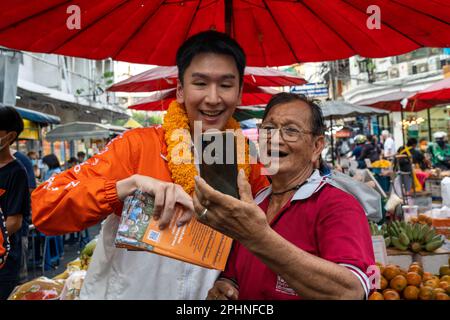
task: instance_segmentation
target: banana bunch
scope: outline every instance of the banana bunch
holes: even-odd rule
[[[426,224],[412,224],[401,221],[394,221],[389,224],[387,228],[390,235],[392,245],[400,250],[410,250],[417,253],[423,250],[430,252],[434,251],[442,246],[445,240],[442,236],[437,234],[435,229]]]
[[[376,236],[380,235],[384,237],[384,240],[387,248],[388,247],[391,245],[391,239],[386,224],[381,225],[381,229],[379,229],[377,224],[371,221],[369,221],[369,223],[371,234],[372,236]]]

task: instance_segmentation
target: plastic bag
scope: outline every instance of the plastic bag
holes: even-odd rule
[[[59,300],[60,295],[64,285],[63,281],[54,280],[44,277],[40,277],[36,279],[23,284],[15,288],[15,289],[8,298],[8,300]]]
[[[75,271],[66,279],[64,288],[62,290],[60,299],[63,300],[77,300],[79,299],[80,291],[84,281],[86,275],[86,271],[85,270],[81,270],[79,271]]]
[[[441,190],[442,202],[443,206],[445,206],[450,207],[450,179],[449,177],[445,177],[441,182]]]
[[[368,219],[372,221],[377,222],[382,219],[382,212],[381,197],[379,193],[373,189],[362,182],[357,181],[349,176],[345,174],[336,171],[332,171],[330,178],[329,183],[335,187],[354,196],[362,206],[365,212]]]

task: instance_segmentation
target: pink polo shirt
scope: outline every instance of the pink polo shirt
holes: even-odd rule
[[[351,195],[334,187],[327,183],[327,177],[321,177],[317,169],[302,187],[295,193],[291,199],[271,221],[270,226],[283,237],[306,252],[346,267],[360,280],[367,297],[370,290],[370,284],[367,272],[368,267],[375,264],[374,256],[370,232],[365,212],[357,200]],[[232,279],[239,285],[239,299],[266,299],[279,300],[302,299],[287,283],[238,242],[235,242],[225,270],[222,276]],[[263,210],[267,213],[271,191],[270,187],[259,193],[255,200]]]

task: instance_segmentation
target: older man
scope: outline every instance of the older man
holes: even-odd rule
[[[238,240],[235,244],[225,271],[210,291],[208,299],[361,299],[368,296],[370,289],[368,269],[374,262],[374,255],[366,216],[358,201],[351,195],[332,186],[326,176],[322,176],[319,171],[314,169],[324,145],[324,126],[320,108],[302,96],[286,93],[273,96],[266,109],[260,131],[266,141],[270,155],[276,154],[279,165],[278,172],[271,176],[272,185],[258,194],[254,201],[241,169],[238,182],[241,201],[213,190],[205,181],[197,176],[194,206],[202,222]]]

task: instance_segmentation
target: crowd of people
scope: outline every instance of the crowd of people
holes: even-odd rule
[[[448,136],[446,132],[438,131],[433,134],[434,141],[429,142],[426,138],[421,138],[419,141],[415,138],[408,138],[405,146],[395,147],[396,144],[388,130],[383,130],[380,142],[376,135],[367,135],[359,134],[352,138],[353,142],[350,146],[348,141],[338,143],[337,152],[341,158],[346,156],[358,162],[358,169],[363,169],[367,168],[368,160],[372,163],[381,159],[385,159],[391,161],[396,164],[401,171],[411,171],[411,165],[422,171],[433,168],[438,168],[442,170],[450,170],[450,146],[448,142]]]
[[[0,300],[6,299],[13,289],[20,283],[28,280],[28,259],[31,254],[29,246],[29,227],[31,223],[31,194],[37,186],[66,169],[69,169],[75,165],[84,161],[86,156],[84,152],[78,152],[78,158],[71,158],[64,169],[61,165],[59,159],[53,154],[46,155],[40,159],[36,151],[30,151],[26,154],[18,151],[14,148],[14,143],[23,130],[23,120],[17,111],[11,107],[2,107],[0,111],[0,226],[1,233],[0,244],[0,290]],[[35,240],[36,250],[36,259],[41,261],[42,243],[38,236]]]

